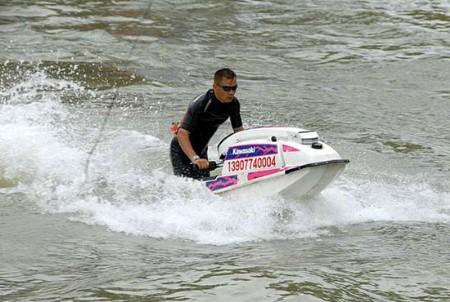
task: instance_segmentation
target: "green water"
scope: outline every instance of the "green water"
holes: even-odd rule
[[[0,301],[448,301],[450,296],[450,182],[450,87],[450,4],[445,1],[192,1],[34,1],[30,3],[8,0],[0,2]],[[168,154],[169,123],[180,119],[189,101],[210,87],[214,70],[227,65],[237,71],[244,127],[267,125],[291,125],[313,130],[351,162],[341,177],[316,198],[295,201],[278,198],[229,200],[210,194],[201,185],[171,176]],[[220,128],[211,145],[231,131],[229,123]]]

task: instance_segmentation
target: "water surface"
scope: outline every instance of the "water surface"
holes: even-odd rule
[[[450,294],[449,220],[450,216],[450,151],[450,111],[450,5],[444,1],[192,1],[44,1],[35,1],[31,4],[10,0],[0,3],[0,299],[6,301],[183,301],[447,301]],[[180,119],[189,101],[210,87],[213,71],[226,65],[237,71],[244,126],[279,125],[297,126],[317,131],[323,139],[351,161],[343,175],[317,198],[298,200],[240,198],[234,201],[214,195],[197,183],[172,176],[168,155],[169,123]],[[220,128],[210,148],[232,129],[228,123]]]

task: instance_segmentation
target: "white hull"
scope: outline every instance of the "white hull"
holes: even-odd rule
[[[287,174],[286,173],[271,176],[260,180],[258,182],[248,183],[244,185],[219,192],[218,194],[226,196],[234,195],[258,197],[261,198],[267,197],[275,195],[280,195],[288,199],[297,199],[301,197],[317,195],[331,183],[334,179],[340,175],[344,169],[346,163],[342,162],[343,163],[331,163],[324,165],[295,170]]]

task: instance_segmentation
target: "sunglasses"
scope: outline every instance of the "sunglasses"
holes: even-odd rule
[[[219,86],[226,92],[232,91],[230,90],[236,91],[238,87],[238,85],[234,85],[236,86]]]

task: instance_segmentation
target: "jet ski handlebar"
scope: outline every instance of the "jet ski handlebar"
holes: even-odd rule
[[[209,161],[209,166],[208,170],[210,171],[214,170],[223,166],[223,162]]]
[[[207,169],[204,170],[208,171],[212,171],[218,168],[221,168],[223,166],[223,162],[209,161],[209,165]],[[191,163],[196,169],[201,170],[197,168],[199,167],[193,163]]]

